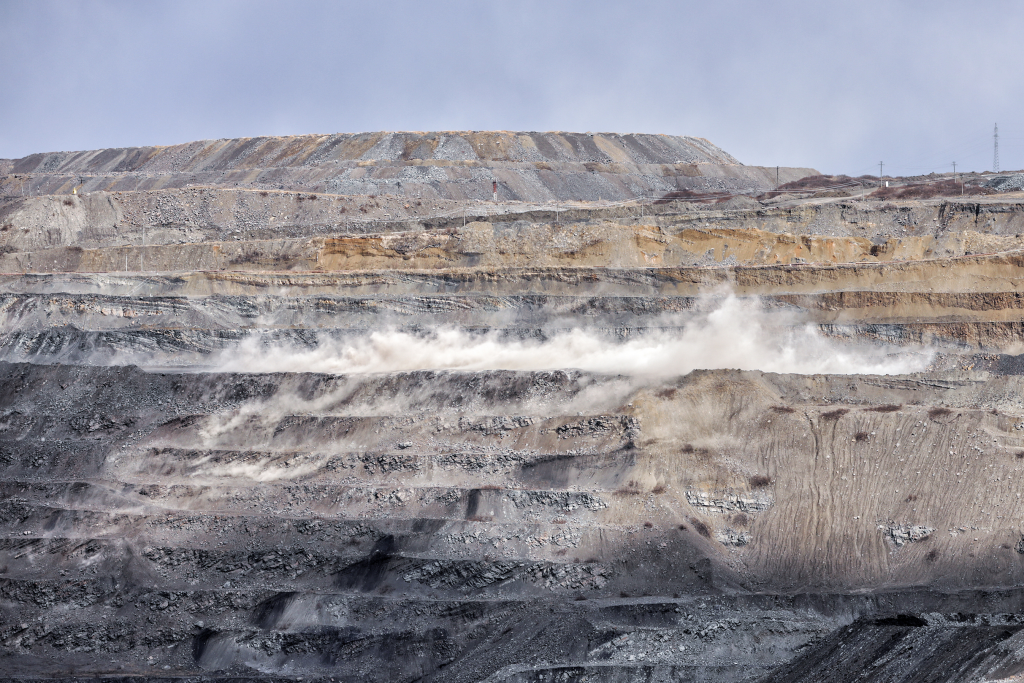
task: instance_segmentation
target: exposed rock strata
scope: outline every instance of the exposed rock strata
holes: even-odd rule
[[[430,133],[217,141],[163,148],[38,155],[0,165],[0,386],[0,668],[6,680],[152,679],[353,681],[998,680],[1024,673],[1019,613],[1024,611],[1024,367],[1020,199],[879,202],[862,196],[707,205],[552,201],[632,199],[656,189],[766,189],[775,179],[698,139],[649,136]],[[420,336],[440,327],[500,343],[538,344],[574,329],[611,344],[682,332],[730,293],[775,321],[840,341],[885,343],[905,355],[934,351],[930,366],[913,375],[776,374],[723,368],[639,376],[573,369],[411,370],[346,375],[321,372],[314,355],[302,371],[270,372],[255,360],[240,373],[222,369],[242,349],[320,352],[389,328]],[[493,178],[501,183],[500,205],[459,200],[488,198]]]

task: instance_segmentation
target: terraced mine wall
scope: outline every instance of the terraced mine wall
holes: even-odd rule
[[[7,175],[0,187],[3,194],[41,195],[68,194],[78,185],[85,191],[135,191],[201,186],[308,191],[347,195],[397,195],[413,199],[491,199],[497,182],[501,199],[522,201],[624,199],[679,190],[766,190],[809,174],[811,169],[746,167],[705,139],[679,136],[560,133],[460,132],[438,133],[370,133],[204,141],[174,146],[37,154],[17,160],[0,160],[0,172]]]
[[[8,197],[0,212],[0,680],[378,681],[996,681],[1024,675],[1024,313],[1020,197],[889,202],[857,197],[768,202],[754,206],[590,201],[491,203],[453,198],[259,187],[269,176],[350,182],[346,164],[385,160],[397,170],[443,160],[551,164],[549,149],[576,150],[558,163],[606,163],[583,155],[590,136],[509,134],[323,136],[30,157],[7,165],[6,192],[31,175],[28,194],[91,172],[80,193]],[[613,162],[668,162],[743,167],[709,144],[690,138],[606,136],[592,143]],[[100,180],[160,172],[169,184],[160,189],[99,189]],[[185,173],[209,173],[209,187],[174,188]],[[546,161],[525,158],[531,140]]]

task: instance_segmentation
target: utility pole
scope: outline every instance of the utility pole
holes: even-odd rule
[[[954,181],[955,183],[957,179],[956,172],[956,161],[952,162],[952,164],[954,177]]]
[[[780,183],[779,180],[779,166],[777,166],[777,175],[776,188],[778,188]]]
[[[993,171],[997,173],[999,172],[999,153],[998,144],[999,138],[998,129],[998,125],[996,122],[994,129],[994,150]]]
[[[882,186],[883,164],[883,161],[880,161],[879,186],[880,189]]]

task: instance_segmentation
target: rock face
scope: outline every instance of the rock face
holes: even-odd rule
[[[642,681],[1001,680],[1024,673],[1020,616],[1024,594],[1024,313],[1020,199],[1008,193],[982,199],[879,202],[864,194],[757,205],[584,202],[572,180],[588,164],[616,166],[621,198],[643,194],[625,180],[639,169],[669,184],[724,178],[748,189],[768,181],[703,140],[657,136],[420,133],[264,139],[33,157],[7,163],[0,219],[0,666],[3,680],[140,679],[358,681]],[[460,201],[458,174],[477,169],[487,197],[493,173],[544,179],[521,201]],[[440,169],[437,181],[396,189],[424,169]]]

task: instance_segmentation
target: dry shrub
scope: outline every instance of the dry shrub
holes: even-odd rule
[[[935,549],[931,549],[925,556],[925,560],[930,563],[934,563],[938,559],[939,555],[939,551]]]
[[[771,485],[772,481],[768,476],[762,475],[753,475],[748,479],[748,483],[751,488],[764,488]]]
[[[822,414],[821,419],[836,421],[840,418],[848,413],[850,411],[848,409],[840,408]]]
[[[626,495],[639,495],[641,492],[639,483],[631,479],[625,486],[621,487],[615,491],[615,495],[625,496]]]
[[[680,524],[677,528],[681,531],[687,531],[687,526],[684,524]]]
[[[578,595],[577,597],[576,595],[575,601],[585,601],[588,599],[583,595]]]
[[[771,410],[777,413],[787,414],[791,414],[796,412],[794,408],[788,406],[780,405],[771,406]]]
[[[909,494],[905,501],[906,502],[913,502],[917,500],[919,500],[918,499],[917,495],[913,494]]]
[[[1016,459],[1024,459],[1024,451],[1017,451],[1015,454]]]
[[[865,409],[871,412],[884,413],[890,413],[900,411],[903,405],[888,404],[886,405],[882,405],[869,408]]]
[[[653,524],[651,522],[647,521],[648,522],[644,522],[643,526],[646,528],[653,528]]]
[[[689,520],[690,523],[699,534],[704,537],[710,539],[711,535],[710,528],[702,521],[698,519],[690,517]]]
[[[74,206],[74,200],[70,198],[67,198],[62,201],[63,205],[68,206]]]
[[[867,432],[861,431],[855,433],[854,438],[855,442],[863,442],[868,441],[869,436]]]
[[[676,397],[678,390],[674,388],[663,388],[656,392],[655,395],[657,398],[664,399],[672,399]]]
[[[659,495],[666,491],[666,487],[662,484],[658,484],[652,489],[652,493]]]
[[[928,417],[934,419],[946,416],[952,413],[950,409],[943,407],[934,407],[928,410]]]
[[[267,197],[269,196],[269,192],[265,191],[260,191],[259,194],[262,197]]]
[[[955,196],[968,195],[973,196],[995,194],[995,189],[974,185],[962,185],[959,181],[947,180],[895,187],[885,187],[877,189],[869,196],[873,198],[884,199],[925,199],[942,196]]]
[[[667,204],[673,201],[706,202],[710,203],[722,197],[722,192],[704,193],[696,192],[684,189],[682,190],[672,191],[664,195],[660,198],[654,201],[654,205],[660,205]]]
[[[749,522],[749,518],[746,514],[742,512],[738,512],[731,516],[731,522],[736,525],[741,526],[746,526]]]
[[[552,521],[553,524],[559,525],[563,525],[567,523],[567,520],[563,518],[557,518]]]

